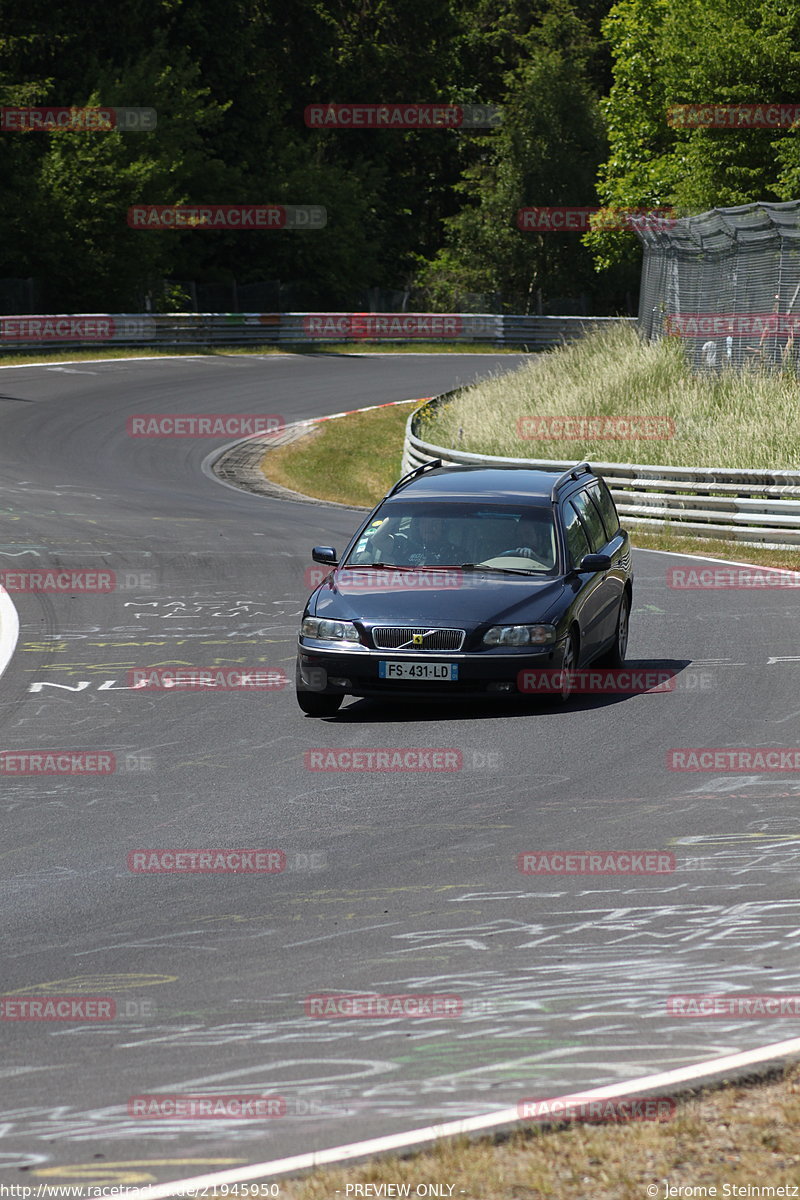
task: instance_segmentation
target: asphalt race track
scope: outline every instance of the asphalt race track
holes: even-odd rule
[[[798,774],[675,772],[665,765],[671,747],[794,747],[800,715],[796,590],[675,590],[666,571],[689,560],[636,551],[630,661],[680,670],[674,691],[530,706],[390,707],[351,701],[334,721],[304,718],[290,686],[270,692],[141,690],[127,686],[130,669],[185,664],[281,668],[293,679],[294,646],[313,544],[344,545],[359,513],[239,493],[203,475],[200,462],[227,438],[128,438],[124,418],[139,413],[270,413],[291,420],[433,393],[517,361],[509,356],[299,356],[88,363],[3,370],[0,403],[0,565],[7,570],[48,566],[114,571],[122,586],[110,594],[13,595],[21,620],[20,642],[0,685],[2,750],[114,753],[117,771],[105,776],[2,776],[2,995],[113,997],[118,1015],[109,1021],[3,1020],[0,1183],[148,1183],[323,1148],[612,1082],[792,1037],[797,1019],[670,1016],[666,999],[674,993],[789,993],[797,989]],[[280,848],[287,857],[282,873],[142,874],[127,869],[129,851],[150,848]],[[651,876],[523,875],[516,868],[521,851],[649,850],[675,853],[675,871]],[[214,1120],[129,1116],[129,1098],[152,1094],[280,1096],[285,1115],[275,1119]],[[305,1015],[309,995],[366,992],[457,996],[461,1016],[329,1019]],[[310,771],[304,751],[338,748],[455,748],[463,766],[447,772]]]

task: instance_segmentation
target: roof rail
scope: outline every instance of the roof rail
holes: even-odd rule
[[[582,473],[592,473],[592,468],[588,462],[582,462],[562,473],[556,480],[553,485],[551,492],[551,502],[557,501],[557,494],[559,489],[571,480],[576,480]]]
[[[398,480],[387,494],[387,498],[395,494],[401,487],[430,469],[441,467],[443,464],[442,460],[438,458],[425,463],[409,472]]]

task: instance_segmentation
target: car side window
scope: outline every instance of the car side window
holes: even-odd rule
[[[600,511],[608,540],[614,537],[620,527],[619,517],[611,493],[603,480],[599,478],[589,485],[588,491]]]
[[[608,540],[599,511],[585,491],[581,491],[572,496],[570,501],[577,510],[583,522],[590,543],[590,553],[601,553]]]
[[[584,556],[589,553],[589,544],[578,514],[574,507],[568,502],[563,509],[563,514],[567,544],[572,563],[576,568]]]

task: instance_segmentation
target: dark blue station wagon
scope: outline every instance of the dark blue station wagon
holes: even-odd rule
[[[558,671],[560,700],[570,699],[570,671],[595,663],[618,668],[625,660],[632,595],[631,546],[605,482],[584,462],[561,474],[524,467],[444,466],[438,459],[405,475],[365,519],[339,559],[333,547],[314,547],[312,558],[332,569],[307,600],[299,636],[296,679],[298,704],[305,713],[319,717],[334,716],[346,696],[420,699],[520,696],[525,693],[524,672],[531,669]]]

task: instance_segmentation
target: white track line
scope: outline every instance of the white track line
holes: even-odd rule
[[[340,1164],[360,1157],[421,1147],[446,1137],[453,1137],[516,1124],[531,1124],[530,1119],[521,1121],[516,1106],[460,1120],[453,1121],[286,1158],[127,1191],[125,1200],[166,1200],[182,1191],[220,1186],[296,1172],[325,1165]],[[642,1077],[624,1083],[548,1098],[549,1103],[611,1099],[664,1089],[679,1084],[697,1084],[720,1074],[800,1054],[800,1038],[794,1038],[764,1047],[703,1061],[693,1065]]]
[[[19,633],[19,620],[17,611],[7,591],[0,585],[0,677],[4,673],[12,657],[17,644]]]
[[[0,365],[0,370],[25,369],[29,368],[122,362],[172,361],[199,360],[213,362],[215,358],[236,357],[266,360],[283,357],[299,361],[297,352],[283,351],[278,350],[267,353],[254,351],[249,353],[230,355],[222,353],[218,355],[185,354],[139,355],[128,357],[109,357],[97,359],[76,359]],[[457,351],[455,355],[434,350],[429,352],[355,351],[336,352],[338,357],[355,356],[367,358],[378,357],[417,357],[428,358],[438,356],[453,357],[463,353],[475,358],[483,356],[492,357],[497,356],[498,351]],[[534,352],[511,351],[522,356],[533,356]]]
[[[772,571],[793,576],[799,573],[790,569],[770,566],[762,564],[749,563],[697,554],[693,554],[633,546],[637,553],[649,553],[664,554],[676,557],[682,557],[695,560],[699,558],[703,561],[748,567],[753,567],[759,570]],[[785,547],[786,550],[792,547]]]
[[[180,359],[194,359],[207,357],[202,355],[156,355],[150,356],[143,355],[130,357],[113,357],[97,359],[78,359],[36,362],[17,364],[6,364],[0,366],[0,370],[26,369],[42,367],[98,364],[122,362],[174,361]]]

